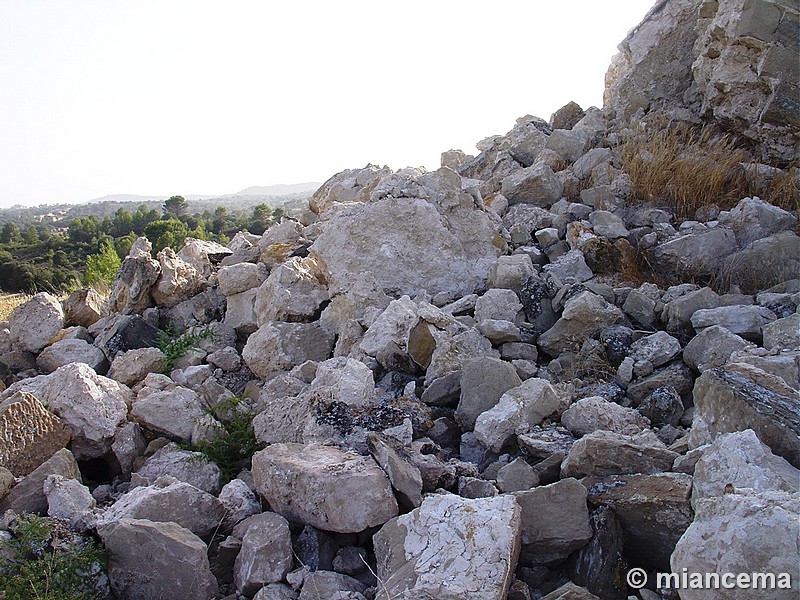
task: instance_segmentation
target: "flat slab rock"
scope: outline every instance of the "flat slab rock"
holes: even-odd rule
[[[273,510],[291,521],[308,524],[319,529],[344,533],[355,533],[384,523],[398,514],[398,506],[392,491],[389,479],[372,458],[345,452],[336,448],[322,445],[286,443],[273,445],[253,455],[252,470],[257,491],[268,501]]]
[[[384,582],[375,600],[504,600],[513,579],[521,541],[521,510],[515,499],[508,495],[489,498],[472,499],[446,494],[428,496],[419,508],[388,522],[374,537],[378,580]]]

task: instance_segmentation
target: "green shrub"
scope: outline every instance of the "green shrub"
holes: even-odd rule
[[[120,259],[111,241],[105,239],[102,243],[98,252],[87,256],[84,280],[87,285],[111,286],[120,267],[121,263]]]
[[[194,348],[199,341],[208,337],[212,334],[211,328],[207,326],[202,329],[190,331],[176,337],[172,330],[160,331],[157,336],[156,347],[162,351],[166,358],[162,373],[169,373],[174,367],[176,361],[187,353],[190,349]]]
[[[4,600],[96,600],[108,598],[106,588],[98,585],[107,561],[105,551],[95,541],[82,539],[83,544],[53,544],[53,526],[51,520],[34,515],[21,516],[12,526],[9,539],[0,539],[0,597]]]

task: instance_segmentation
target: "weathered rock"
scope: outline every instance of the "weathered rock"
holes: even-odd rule
[[[298,600],[361,600],[365,598],[361,592],[366,592],[366,586],[354,578],[341,574],[328,571],[314,571],[305,577],[302,590]]]
[[[329,299],[325,278],[318,261],[311,257],[294,257],[279,265],[272,271],[256,293],[255,310],[258,325],[261,326],[271,321],[286,321],[293,322],[312,321],[323,303]]]
[[[626,408],[597,396],[581,399],[561,414],[561,422],[573,435],[582,436],[598,430],[604,430],[627,435],[634,435],[650,427],[650,421],[634,409]]]
[[[306,523],[325,531],[355,532],[384,523],[397,514],[398,509],[387,477],[371,458],[349,454],[335,448],[317,445],[275,444],[254,454],[252,469],[258,492],[267,499],[273,509],[290,520]]]
[[[81,481],[81,475],[75,458],[69,450],[61,449],[53,455],[8,491],[7,495],[0,500],[0,514],[10,509],[19,514],[26,513],[46,514],[48,507],[47,499],[43,491],[43,485],[49,475],[59,475],[65,478]]]
[[[513,290],[507,289],[489,289],[481,296],[476,299],[475,304],[475,321],[480,322],[487,319],[515,321],[518,314],[522,309],[522,305]]]
[[[205,278],[209,277],[212,272],[212,266],[221,262],[224,258],[233,254],[232,250],[214,241],[199,240],[188,236],[184,241],[184,245],[177,254],[178,257],[192,266]]]
[[[99,533],[109,554],[109,564],[108,571],[112,589],[118,596],[135,600],[148,600],[154,598],[193,598],[208,600],[216,597],[219,585],[210,570],[206,545],[196,536],[184,528],[174,523],[157,523],[147,520],[123,519],[100,528]]]
[[[103,350],[109,360],[113,360],[117,353],[135,349],[155,346],[158,340],[159,330],[138,315],[125,315],[115,314],[96,323],[92,331],[95,336],[95,345]]]
[[[147,446],[144,436],[139,425],[133,422],[128,422],[117,430],[112,445],[112,451],[124,475],[130,475],[135,461],[144,454]]]
[[[630,355],[634,361],[648,361],[655,367],[661,366],[667,363],[677,356],[681,351],[681,346],[679,341],[664,331],[660,331],[655,333],[641,338],[631,345]]]
[[[727,257],[721,267],[720,279],[723,283],[738,284],[743,293],[754,294],[766,288],[794,279],[800,278],[800,238],[792,232],[784,231],[769,237],[752,242],[746,248]]]
[[[228,529],[232,529],[236,524],[253,515],[261,513],[261,507],[254,493],[243,480],[236,478],[224,485],[218,496],[219,500],[222,504],[225,512],[223,523],[223,528]]]
[[[797,217],[786,211],[757,197],[751,198],[743,198],[732,210],[720,214],[719,219],[720,224],[731,228],[734,232],[739,246],[743,248],[752,242],[772,235],[784,230],[793,230],[797,225]]]
[[[718,227],[702,232],[679,235],[657,246],[653,253],[657,268],[684,275],[701,276],[709,276],[717,273],[725,260],[737,250],[735,235],[730,228]]]
[[[370,431],[367,435],[367,442],[371,455],[388,476],[392,486],[398,493],[400,501],[407,506],[416,507],[421,504],[423,483],[419,469],[404,459],[398,445],[386,436]]]
[[[583,477],[589,475],[599,476],[616,474],[639,473],[649,474],[669,470],[678,454],[670,450],[648,430],[634,436],[625,435],[599,430],[585,436],[574,443],[562,465],[562,477]]]
[[[657,388],[642,401],[637,410],[645,417],[649,420],[652,426],[657,427],[667,425],[674,426],[678,425],[684,413],[684,406],[680,396],[674,388],[670,387]]]
[[[133,244],[116,275],[112,287],[109,298],[109,308],[111,312],[126,314],[139,313],[153,305],[150,290],[152,286],[158,279],[160,272],[160,264],[151,257],[152,244],[145,237],[140,237]]]
[[[224,321],[225,325],[234,328],[241,336],[247,336],[258,329],[257,320],[255,309],[256,289],[252,289],[226,297],[226,309]]]
[[[586,290],[569,299],[566,304],[561,317],[555,324],[538,338],[537,346],[549,355],[554,357],[559,356],[563,351],[578,349],[585,339],[593,336],[604,328],[620,321],[624,318],[622,311],[599,296]]]
[[[645,566],[663,571],[668,571],[669,559],[678,540],[692,521],[693,513],[690,503],[692,476],[680,473],[660,473],[648,475],[637,474],[629,475],[614,475],[600,478],[590,477],[582,481],[587,488],[589,502],[595,505],[605,505],[612,509],[623,529],[626,554],[633,556]]]
[[[763,443],[770,447],[773,453],[786,459],[796,468],[800,468],[800,404],[797,391],[788,387],[783,380],[749,365],[737,363],[718,369],[709,369],[697,380],[693,394],[695,403],[694,424],[690,432],[689,443],[692,448],[708,443],[720,434],[752,429]]]
[[[499,490],[504,493],[507,493],[531,489],[539,484],[539,477],[536,471],[522,458],[518,457],[500,469],[497,473],[496,479]]]
[[[0,466],[0,500],[2,500],[8,492],[15,484],[15,478],[12,472],[7,469],[7,468]]]
[[[324,212],[338,203],[344,204],[351,202],[367,202],[375,186],[385,177],[392,173],[391,169],[370,164],[362,169],[345,170],[331,177],[314,193],[309,202],[310,209],[318,214]]]
[[[105,354],[97,347],[81,339],[62,339],[45,348],[37,358],[37,367],[42,372],[48,374],[69,363],[85,363],[95,371],[104,373],[108,366]]]
[[[798,538],[800,534],[800,494],[772,491],[757,493],[750,490],[742,490],[720,496],[699,500],[694,520],[678,542],[670,561],[671,573],[717,573],[721,570],[735,574],[772,573],[776,579],[769,589],[769,580],[761,582],[761,590],[770,590],[766,595],[777,600],[796,598],[800,567],[797,560]],[[681,590],[681,597],[690,600],[699,600],[713,597],[718,591],[686,588]],[[728,597],[743,600],[753,597],[753,589],[731,589]],[[781,590],[780,577],[784,582]]]
[[[761,328],[777,319],[769,309],[760,306],[746,305],[737,305],[735,306],[722,306],[717,308],[697,310],[691,317],[692,326],[699,332],[705,327],[718,326],[723,327],[732,333],[751,341],[761,342]]]
[[[587,142],[587,137],[580,129],[574,128],[572,130],[562,129],[554,129],[547,141],[546,148],[555,151],[566,161],[573,162],[583,155]]]
[[[568,478],[552,484],[512,494],[521,507],[522,528],[521,541],[523,545],[523,561],[529,565],[545,565],[560,562],[575,550],[583,546],[593,536],[586,502],[587,496],[586,488],[574,479]]]
[[[565,282],[582,283],[594,277],[592,271],[587,265],[583,253],[579,250],[570,250],[550,263],[544,266],[544,271],[555,275],[560,281]]]
[[[378,581],[383,583],[375,599],[409,600],[426,598],[488,600],[503,600],[512,582],[520,545],[520,508],[510,495],[470,500],[453,495],[431,495],[424,500],[421,506],[410,513],[391,520],[374,537]]]
[[[154,301],[158,306],[173,307],[201,292],[207,283],[201,273],[191,264],[183,260],[170,248],[165,248],[156,255],[160,266],[160,276],[151,290],[151,295]]]
[[[191,441],[196,423],[206,415],[206,406],[196,392],[188,388],[177,386],[171,386],[167,389],[162,389],[147,387],[142,388],[133,403],[130,413],[131,419],[136,421],[144,428],[158,434],[184,441]]]
[[[46,478],[43,485],[43,491],[46,497],[48,505],[48,516],[67,521],[74,530],[82,531],[94,526],[94,515],[92,511],[96,507],[96,502],[88,488],[75,479],[65,477],[53,473]]]
[[[490,265],[505,247],[498,233],[498,227],[485,211],[478,210],[472,197],[461,189],[461,178],[449,169],[443,168],[430,174],[410,168],[384,177],[373,190],[368,203],[353,205],[331,217],[310,249],[311,255],[317,257],[328,270],[333,290],[345,289],[360,272],[370,272],[388,293],[414,295],[423,288],[433,292],[446,291],[461,295],[471,292],[484,285]]]
[[[85,288],[71,293],[62,303],[64,314],[64,326],[78,326],[89,327],[96,322],[107,313],[108,309],[107,304],[107,299],[98,292],[92,288]]]
[[[545,428],[536,426],[527,433],[523,435],[518,435],[518,442],[522,451],[527,455],[534,459],[543,460],[555,454],[561,453],[566,454],[576,440],[566,428],[558,426],[552,426]]]
[[[462,370],[463,363],[470,359],[481,357],[499,358],[499,352],[492,347],[491,342],[478,332],[477,329],[472,328],[452,336],[445,335],[441,336],[431,356],[430,364],[426,372],[425,384],[430,385],[434,381],[452,372]]]
[[[233,265],[221,267],[217,273],[217,276],[220,289],[225,296],[230,296],[244,292],[251,289],[258,288],[266,279],[269,273],[263,264],[244,262]]]
[[[71,436],[71,430],[57,417],[45,409],[33,395],[25,392],[17,392],[0,403],[0,465],[8,469],[16,476],[26,476],[67,444]]]
[[[50,343],[64,326],[64,313],[60,302],[53,296],[45,292],[40,292],[13,310],[9,317],[8,324],[12,344],[15,350],[37,353]]]
[[[530,204],[547,209],[560,198],[563,191],[563,186],[550,167],[545,162],[536,162],[532,166],[515,171],[503,179],[501,192],[508,200],[510,205],[521,203]]]
[[[168,444],[151,455],[138,470],[139,475],[153,481],[162,476],[171,476],[210,494],[219,493],[221,473],[219,467],[205,458],[202,454],[179,449],[175,444]]]
[[[763,346],[768,349],[800,349],[800,313],[796,313],[788,317],[782,318],[762,326],[763,340]]]
[[[673,363],[654,371],[651,375],[637,379],[628,386],[626,394],[633,406],[637,406],[649,395],[659,388],[664,387],[672,387],[679,395],[684,396],[691,393],[694,382],[694,376],[690,368],[680,363]]]
[[[279,514],[267,512],[251,517],[242,541],[242,546],[234,564],[234,579],[237,589],[242,593],[250,596],[267,584],[280,582],[292,568],[293,560],[290,529],[288,522]]]
[[[496,358],[482,357],[464,361],[463,366],[463,374],[461,378],[461,394],[458,406],[454,417],[462,430],[467,431],[474,429],[476,419],[482,413],[496,405],[502,395],[510,389],[519,386],[522,382],[512,365]]]
[[[159,372],[163,369],[166,358],[162,351],[157,348],[135,348],[126,352],[121,352],[116,355],[106,376],[125,385],[131,387],[144,380],[148,373]]]
[[[242,353],[242,358],[254,374],[263,379],[268,379],[282,371],[287,371],[309,360],[322,361],[330,357],[335,337],[315,323],[292,323],[276,322],[265,324],[249,337]]]
[[[477,324],[477,328],[481,334],[491,341],[493,345],[499,346],[499,345],[510,342],[518,342],[522,339],[520,330],[515,324],[510,321],[503,320],[485,319]]]
[[[718,294],[708,287],[691,290],[679,296],[669,299],[665,296],[666,305],[662,313],[662,319],[667,325],[667,330],[671,332],[685,331],[691,328],[691,317],[697,310],[721,306],[723,302]]]
[[[710,368],[722,367],[735,351],[753,347],[752,343],[748,342],[741,337],[731,332],[724,327],[714,325],[705,328],[689,341],[683,352],[683,358],[684,362],[700,373]]]
[[[556,391],[545,379],[532,378],[525,381],[520,385],[505,392],[494,406],[477,417],[475,424],[475,436],[485,447],[497,452],[517,433],[525,433],[559,408],[560,400]]]
[[[108,524],[123,518],[142,519],[159,522],[174,522],[201,537],[206,536],[218,528],[225,514],[225,510],[221,502],[213,496],[187,483],[170,478],[163,478],[167,480],[158,480],[154,486],[142,486],[132,489],[104,511],[99,520],[99,524]]]
[[[528,279],[536,272],[531,257],[527,254],[515,254],[508,256],[500,256],[492,265],[489,272],[489,284],[490,288],[508,289],[512,290],[519,296],[523,286]]]
[[[697,502],[705,498],[724,495],[727,485],[732,485],[734,489],[747,488],[760,492],[771,490],[793,492],[800,490],[800,471],[792,466],[784,459],[774,455],[766,445],[761,442],[752,430],[748,429],[743,431],[719,436],[712,444],[705,449],[695,465],[692,495],[692,504],[696,506]]]

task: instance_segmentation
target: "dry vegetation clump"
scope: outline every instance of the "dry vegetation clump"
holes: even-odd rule
[[[687,125],[675,125],[649,132],[639,132],[630,137],[622,146],[621,155],[624,170],[630,177],[632,184],[632,197],[633,201],[662,203],[668,206],[680,218],[692,218],[698,209],[713,203],[724,210],[732,207],[747,194],[747,179],[742,165],[747,159],[744,150],[736,147],[734,139],[727,135],[719,135],[710,128],[697,129]]]
[[[795,176],[800,165],[800,160],[798,163],[772,177],[763,199],[778,207],[788,211],[800,212],[800,192],[795,182]]]
[[[13,310],[18,306],[28,300],[31,296],[24,294],[9,294],[0,292],[0,321],[6,321]]]

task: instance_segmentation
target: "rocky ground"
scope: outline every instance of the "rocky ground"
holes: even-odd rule
[[[122,598],[254,598],[258,600],[578,599],[753,598],[752,591],[655,590],[654,572],[789,573],[793,589],[771,591],[762,598],[795,598],[800,582],[800,251],[797,213],[771,204],[767,182],[781,176],[800,135],[795,114],[785,111],[797,83],[779,79],[780,66],[796,59],[797,9],[774,1],[661,1],[628,38],[610,71],[604,110],[565,106],[548,121],[522,116],[508,133],[481,141],[477,157],[448,150],[437,172],[369,166],[336,174],[315,193],[302,220],[284,219],[260,236],[241,233],[227,246],[189,239],[183,248],[153,254],[146,238],[135,242],[106,300],[89,289],[62,301],[39,293],[0,323],[0,367],[6,389],[0,395],[0,544],[13,538],[16,514],[42,513],[103,544],[109,559],[99,592]],[[669,205],[638,200],[623,155],[625,144],[663,118],[720,125],[752,141],[750,168],[763,175],[764,199],[743,190],[730,207],[706,204],[689,216]],[[649,589],[629,589],[624,575],[635,566],[651,574]],[[235,449],[233,457],[210,453],[224,440]]]

